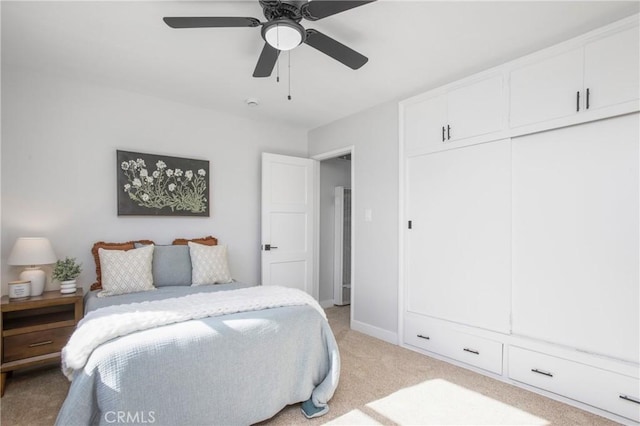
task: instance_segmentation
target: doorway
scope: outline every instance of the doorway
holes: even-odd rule
[[[324,308],[336,305],[343,306],[348,310],[353,300],[353,292],[354,288],[352,267],[353,263],[353,229],[351,225],[353,221],[353,169],[354,151],[353,147],[349,147],[312,157],[320,161],[318,185],[319,189],[318,194],[318,278],[319,302]]]

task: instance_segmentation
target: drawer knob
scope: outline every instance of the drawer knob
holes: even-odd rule
[[[430,337],[428,336],[423,336],[425,335],[418,334],[417,337],[422,339],[429,340],[430,340]]]
[[[532,371],[532,372],[546,376],[551,377],[553,377],[553,374],[549,372],[541,370],[535,368],[530,370]]]
[[[468,348],[467,348],[462,349],[466,352],[473,353],[471,354],[479,355],[479,351]]]
[[[50,340],[46,340],[48,341],[44,341],[30,344],[29,346],[30,348],[35,347],[42,346],[46,345],[51,344],[54,342]]]
[[[632,402],[638,404],[640,404],[640,400],[637,399],[629,396],[627,395],[622,394],[618,397],[624,400]]]

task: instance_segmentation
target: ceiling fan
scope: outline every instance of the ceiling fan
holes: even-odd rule
[[[314,48],[353,69],[359,69],[367,62],[368,58],[330,37],[314,29],[306,29],[299,23],[303,18],[310,21],[315,21],[374,1],[376,0],[347,1],[343,0],[258,0],[263,10],[266,21],[261,23],[259,19],[248,17],[164,17],[164,22],[172,28],[252,27],[262,26],[261,34],[265,43],[252,77],[269,77],[272,72],[281,51],[290,50],[304,43]]]

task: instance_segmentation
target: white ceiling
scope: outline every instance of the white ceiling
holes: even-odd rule
[[[116,88],[128,90],[243,116],[311,129],[383,102],[401,99],[502,63],[638,12],[640,2],[593,1],[477,2],[381,0],[316,22],[302,21],[305,27],[319,30],[367,56],[370,62],[356,72],[304,44],[291,52],[291,101],[287,100],[288,78],[286,55],[281,55],[279,84],[273,78],[255,79],[252,74],[263,44],[258,28],[171,29],[162,22],[163,16],[244,16],[264,19],[258,1],[87,1],[1,2],[2,27],[2,66],[46,72]],[[244,103],[247,98],[259,98],[261,106],[250,108]]]

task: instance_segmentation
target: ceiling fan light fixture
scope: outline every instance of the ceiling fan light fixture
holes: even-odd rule
[[[286,19],[282,20],[274,21],[263,26],[262,35],[266,42],[272,47],[281,51],[291,50],[299,45],[304,41],[305,35],[304,27],[294,21]]]

